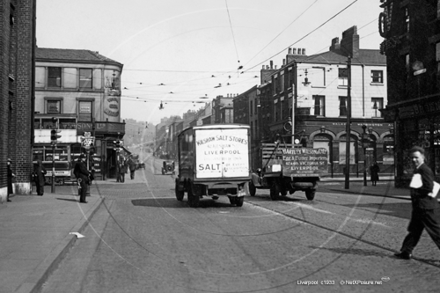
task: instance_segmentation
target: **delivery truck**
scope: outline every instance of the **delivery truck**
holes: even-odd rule
[[[320,175],[327,172],[328,156],[327,150],[323,148],[311,148],[298,144],[294,145],[277,142],[275,143],[262,143],[259,148],[260,153],[259,158],[260,165],[252,175],[252,180],[249,185],[249,192],[251,196],[255,195],[257,189],[270,189],[270,199],[275,200],[279,199],[279,195],[286,196],[288,191],[291,195],[296,191],[304,191],[308,200],[313,200],[317,189],[317,184],[320,179]]]
[[[249,125],[233,124],[214,124],[210,125],[193,126],[182,131],[178,136],[178,174],[175,180],[175,192],[177,200],[182,201],[186,191],[188,200],[189,206],[198,208],[200,200],[205,196],[210,196],[214,198],[221,196],[228,196],[231,204],[241,207],[243,205],[245,192],[245,185],[251,180],[250,165]]]

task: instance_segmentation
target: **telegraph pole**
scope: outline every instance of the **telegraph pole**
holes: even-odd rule
[[[297,69],[297,63],[295,60],[293,68],[294,72],[293,73],[294,83],[293,87],[292,106],[292,117],[291,121],[292,125],[292,147],[294,146],[295,142],[295,119],[296,103],[298,92],[297,93],[298,89],[297,83],[298,79],[297,74],[298,70]]]
[[[351,56],[348,56],[347,67],[347,76],[348,74],[347,83],[347,112],[346,133],[346,156],[345,177],[345,189],[349,189],[349,184],[350,162],[350,148],[351,118]]]

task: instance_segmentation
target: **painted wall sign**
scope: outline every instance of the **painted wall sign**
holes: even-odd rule
[[[195,140],[196,148],[196,162],[197,178],[222,178],[245,177],[249,176],[249,166],[248,133],[248,129],[211,129],[207,130],[196,130]]]

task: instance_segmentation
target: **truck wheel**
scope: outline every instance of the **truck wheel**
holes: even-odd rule
[[[274,201],[279,199],[280,188],[277,182],[274,182],[271,187],[270,190],[270,196],[273,201],[274,199]]]
[[[236,197],[235,202],[236,206],[238,207],[242,207],[244,202],[244,197]]]
[[[188,194],[188,202],[190,207],[192,207],[197,208],[199,205],[199,199],[200,201],[199,195],[195,193],[193,188],[194,188],[192,184],[190,184],[187,194]]]
[[[256,194],[256,188],[253,182],[251,181],[250,181],[248,186],[249,188],[249,192],[251,196],[255,196]]]
[[[314,199],[316,190],[309,189],[305,191],[306,197],[308,200],[312,200]]]
[[[287,189],[284,184],[284,182],[280,187],[280,192],[282,196],[286,196],[287,194]]]
[[[177,178],[175,181],[175,192],[176,198],[178,201],[182,201],[184,197],[184,190],[179,190],[179,184]]]

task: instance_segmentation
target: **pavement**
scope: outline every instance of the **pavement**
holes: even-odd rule
[[[102,184],[115,184],[114,180],[94,182],[91,188],[91,196],[87,196],[88,203],[84,204],[80,203],[76,185],[55,187],[55,192],[51,194],[51,186],[45,186],[45,192],[42,197],[35,194],[29,195],[16,195],[11,197],[12,202],[0,204],[0,293],[18,292],[22,293],[39,292],[44,283],[69,251],[78,238],[73,232],[81,233],[87,226],[89,221],[104,201],[103,197],[99,195],[95,186]],[[391,178],[385,178],[373,187],[369,181],[367,186],[363,186],[362,179],[356,178],[351,179],[349,189],[345,189],[343,178],[323,178],[320,184],[326,190],[356,194],[360,193],[365,195],[398,197],[404,199],[409,199],[409,190],[394,188]]]

